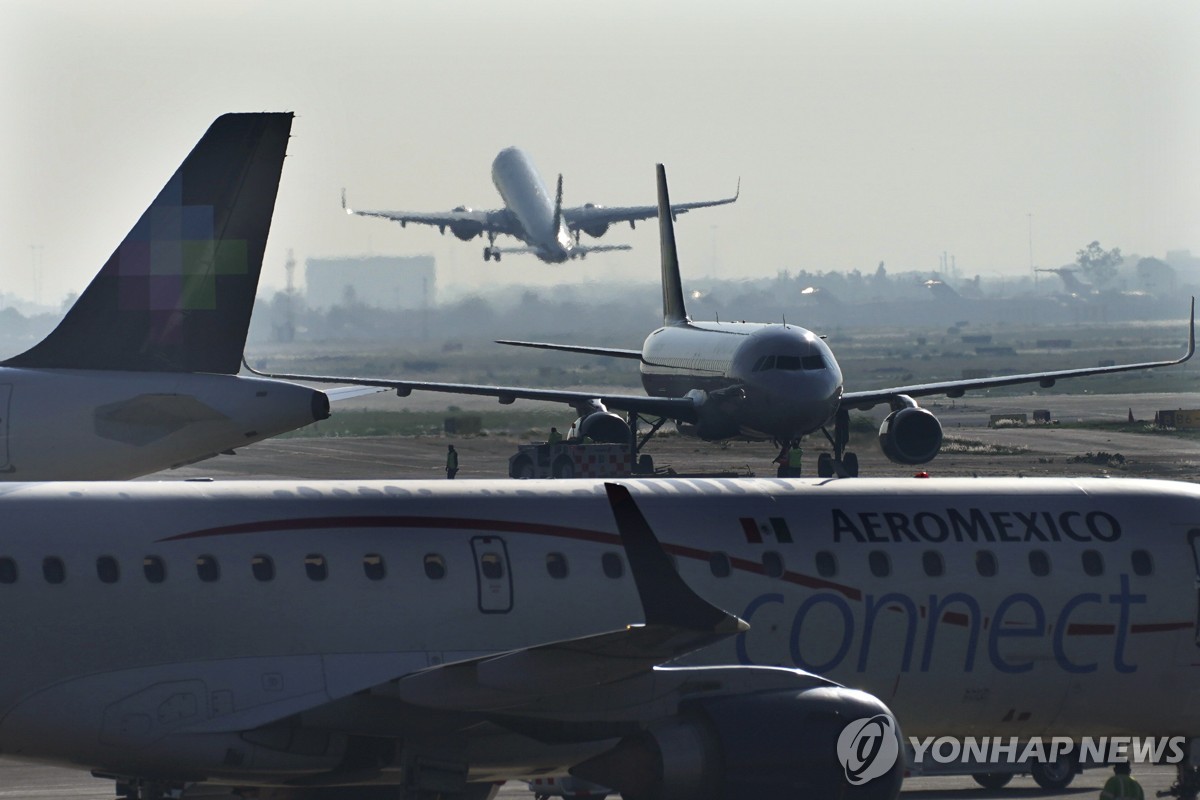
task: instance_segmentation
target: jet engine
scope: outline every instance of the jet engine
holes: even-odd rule
[[[483,224],[479,222],[470,220],[463,220],[454,222],[449,225],[452,234],[462,241],[468,241],[482,234],[483,230]],[[454,212],[461,213],[469,212],[473,209],[465,206],[461,206],[454,208]]]
[[[626,800],[760,800],[764,798],[843,798],[847,800],[891,800],[898,797],[905,764],[898,725],[881,701],[865,693],[840,687],[822,687],[803,690],[780,690],[702,698],[681,705],[679,714],[667,724],[624,739],[616,747],[574,767],[571,774],[618,789]]]
[[[605,234],[609,227],[609,222],[596,221],[580,227],[583,231],[593,238],[599,238]],[[590,203],[586,203],[584,207],[588,209],[602,208],[602,206]]]
[[[587,437],[597,443],[629,444],[630,438],[630,429],[625,420],[618,414],[606,411],[597,411],[578,418],[573,424],[567,438],[580,439]]]
[[[922,464],[931,460],[938,454],[942,441],[942,428],[935,415],[923,408],[913,406],[900,409],[886,416],[879,430],[879,443],[884,454],[894,463],[910,465]]]

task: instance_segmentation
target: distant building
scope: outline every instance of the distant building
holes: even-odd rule
[[[419,309],[436,304],[436,267],[433,255],[416,256],[374,256],[331,258],[308,258],[305,265],[306,297],[307,305],[312,308],[328,308],[335,305],[350,305],[359,304],[385,310]]]

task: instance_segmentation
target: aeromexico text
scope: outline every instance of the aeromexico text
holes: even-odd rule
[[[1178,764],[1185,758],[1185,737],[1085,737],[1078,741],[1065,737],[1036,737],[1021,741],[1014,737],[930,737],[909,737],[913,765],[929,764],[1005,764],[1054,763],[1065,757],[1082,764],[1103,764],[1119,762],[1130,762],[1140,764]]]
[[[1113,515],[1103,511],[992,511],[979,508],[947,509],[943,512],[921,511],[912,514],[898,511],[874,511],[848,512],[835,508],[832,512],[833,542],[854,541],[863,543],[916,542],[939,543],[948,542],[1007,542],[1016,543],[1073,541],[1083,543],[1117,541],[1122,535],[1121,525]]]

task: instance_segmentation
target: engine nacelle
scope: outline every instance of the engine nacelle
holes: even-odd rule
[[[586,437],[597,443],[629,444],[630,440],[630,429],[625,420],[618,414],[606,411],[597,411],[588,415],[579,417],[572,425],[568,435],[568,439],[582,439]]]
[[[765,798],[842,798],[848,800],[894,800],[899,794],[905,764],[899,726],[884,704],[869,694],[840,687],[822,687],[803,690],[780,690],[703,698],[683,704],[673,722],[622,741],[615,748],[573,769],[571,773],[619,790],[625,798],[640,800],[761,800]]]
[[[906,407],[892,413],[885,418],[879,430],[879,444],[885,455],[894,463],[910,465],[923,464],[933,459],[939,452],[943,436],[941,426],[935,415],[925,409],[917,407]]]
[[[463,241],[468,241],[479,236],[483,233],[483,224],[478,222],[465,220],[452,223],[449,226],[451,231],[454,236]]]

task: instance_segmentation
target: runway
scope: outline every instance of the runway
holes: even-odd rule
[[[1079,774],[1067,789],[1055,793],[1044,792],[1029,776],[1016,776],[1008,786],[998,790],[983,790],[969,776],[911,778],[905,781],[901,795],[909,800],[965,800],[1038,798],[1042,800],[1075,800],[1098,797],[1104,783],[1112,773],[1106,769],[1092,769]],[[0,798],[19,800],[85,800],[90,797],[99,800],[114,797],[113,782],[91,777],[88,773],[59,768],[25,764],[7,759],[0,759]],[[1135,769],[1134,776],[1142,785],[1147,800],[1152,800],[1156,792],[1166,789],[1174,779],[1174,771],[1167,767],[1154,766]],[[523,783],[511,782],[502,787],[500,797],[515,800],[530,800],[532,796]]]

